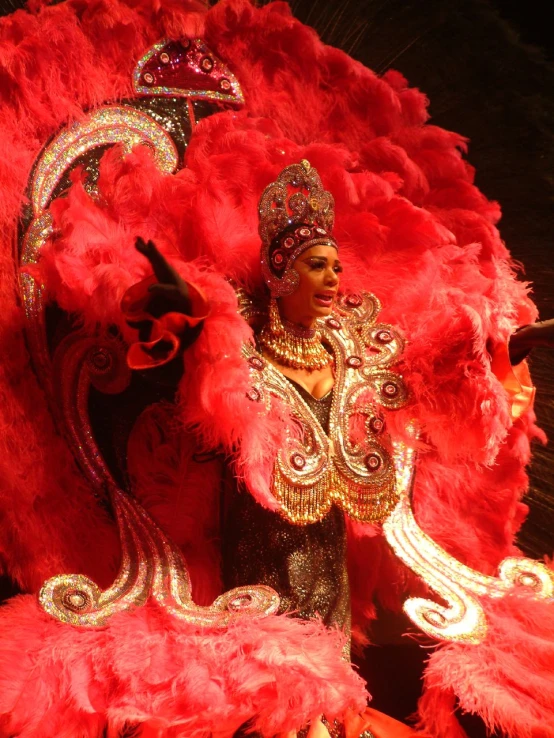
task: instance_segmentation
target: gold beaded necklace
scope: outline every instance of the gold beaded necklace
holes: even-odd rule
[[[258,337],[259,345],[270,357],[283,366],[310,371],[318,370],[332,363],[333,357],[325,348],[321,342],[321,335],[318,329],[303,328],[281,319],[276,299],[272,296],[269,307],[269,319],[262,329]]]

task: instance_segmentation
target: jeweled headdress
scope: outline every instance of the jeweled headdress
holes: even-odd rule
[[[331,194],[324,189],[318,173],[306,159],[299,163],[288,166],[281,172],[276,181],[268,185],[262,194],[259,204],[259,231],[262,241],[261,260],[263,276],[273,296],[278,297],[290,294],[295,290],[298,284],[298,274],[291,266],[303,251],[318,244],[330,245],[339,248],[331,233],[334,221],[334,200]]]

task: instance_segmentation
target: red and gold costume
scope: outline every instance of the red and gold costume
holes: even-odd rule
[[[529,444],[537,430],[523,375],[516,381],[497,350],[518,326],[535,320],[536,312],[497,232],[498,208],[475,189],[461,136],[427,125],[426,98],[394,71],[380,78],[338,50],[325,46],[279,2],[257,9],[242,0],[224,0],[209,10],[198,4],[69,1],[2,21],[1,220],[6,243],[18,240],[18,274],[14,273],[12,247],[2,249],[2,484],[2,565],[21,592],[0,613],[0,711],[4,735],[95,737],[137,726],[146,734],[231,736],[246,725],[266,737],[310,729],[319,734],[337,718],[351,737],[368,728],[379,738],[404,729],[375,713],[365,712],[366,689],[344,656],[345,635],[361,636],[379,611],[402,609],[438,645],[430,656],[416,730],[437,738],[463,735],[452,712],[457,703],[513,737],[552,737],[552,576],[547,566],[521,558],[513,539],[523,519]],[[332,317],[318,328],[335,361],[336,383],[330,403],[317,405],[267,363],[256,346],[267,302],[257,226],[257,200],[285,168],[308,159],[336,200],[334,234],[345,268],[344,293]],[[190,317],[156,310],[143,290],[150,268],[133,247],[137,234],[154,241],[192,288]],[[275,542],[271,559],[261,531]],[[180,345],[183,322],[192,340]]]

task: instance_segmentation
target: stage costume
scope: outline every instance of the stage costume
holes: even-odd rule
[[[21,209],[19,271],[22,305],[15,300],[12,249],[3,249],[3,307],[2,462],[3,567],[25,594],[7,604],[0,616],[0,711],[5,735],[93,737],[134,725],[169,736],[232,735],[247,725],[266,737],[312,727],[315,733],[338,718],[354,736],[368,694],[344,657],[351,603],[352,633],[362,641],[376,608],[405,609],[416,624],[439,644],[430,657],[417,728],[435,738],[463,735],[452,712],[456,702],[514,738],[552,735],[552,577],[547,567],[521,558],[512,541],[521,521],[530,439],[539,435],[529,403],[531,391],[499,357],[512,331],[537,317],[525,285],[517,281],[495,225],[500,211],[474,187],[462,137],[426,124],[425,98],[395,72],[380,78],[320,40],[279,2],[260,9],[238,0],[214,6],[110,2],[99,5],[67,2],[2,21],[3,145],[10,153],[1,158],[3,232],[14,238]],[[260,236],[265,250],[259,269],[258,198],[281,173],[307,159],[336,201],[334,231],[345,268],[344,293],[333,317],[319,329],[335,360],[337,375],[330,408],[309,399],[268,363],[255,344],[269,270],[279,275],[287,243],[271,246],[275,233]],[[137,234],[155,242],[192,287],[190,316],[152,310],[141,282],[150,272],[133,245]],[[252,560],[259,529],[274,537],[283,558]],[[305,562],[325,558],[322,536],[333,540],[333,555],[307,578]],[[305,239],[330,238],[328,221],[313,225]],[[299,586],[290,554],[307,549]],[[281,231],[293,252],[305,235]],[[327,360],[315,346],[314,367]],[[314,588],[297,598],[307,580]]]

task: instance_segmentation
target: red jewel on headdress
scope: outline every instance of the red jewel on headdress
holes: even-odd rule
[[[311,229],[306,227],[300,227],[296,232],[300,237],[304,239],[309,238],[312,234]]]
[[[220,82],[220,88],[226,91],[230,90],[231,86],[231,85],[230,81],[226,78],[222,78]]]
[[[162,52],[160,55],[160,61],[164,64],[168,64],[170,60],[169,54],[165,53],[167,52]]]
[[[210,73],[214,66],[214,62],[212,58],[208,56],[206,56],[201,59],[200,66],[204,71]]]
[[[289,236],[290,237],[285,238],[283,242],[283,246],[287,249],[290,249],[294,247],[296,242],[294,238]]]
[[[277,248],[272,255],[271,259],[273,264],[275,268],[279,269],[283,267],[285,263],[285,257],[283,251]]]
[[[146,72],[148,73],[145,73],[143,78],[145,83],[150,85],[154,83],[154,76],[150,73]]]
[[[323,236],[327,235],[327,231],[324,229],[320,227],[316,227],[315,230],[318,235]]]

